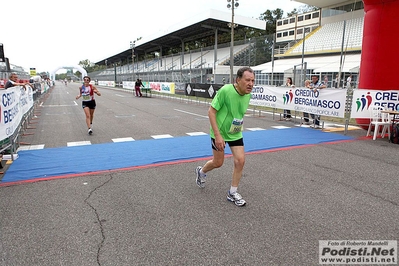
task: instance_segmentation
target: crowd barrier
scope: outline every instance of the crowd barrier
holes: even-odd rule
[[[44,81],[33,85],[33,88],[27,84],[25,87],[19,86],[12,87],[5,90],[0,90],[1,103],[0,108],[0,154],[10,154],[11,159],[14,160],[14,156],[20,144],[19,140],[22,133],[27,129],[28,125],[33,117],[34,109],[35,111],[37,101],[50,89],[50,85]]]
[[[345,119],[345,126],[347,127],[351,118],[370,118],[370,106],[377,105],[389,109],[399,110],[399,90],[383,91],[359,89],[345,89],[327,88],[315,92],[303,87],[277,87],[258,85],[253,87],[250,104],[255,107],[268,107],[274,110],[290,110],[300,114],[307,113],[329,117]],[[158,82],[143,82],[145,86],[151,88],[152,91],[160,93],[162,95],[184,95],[188,97],[213,98],[217,92],[224,84],[182,83]],[[123,89],[134,92],[134,82],[125,81],[122,85]],[[115,86],[115,83],[102,81],[109,86]]]

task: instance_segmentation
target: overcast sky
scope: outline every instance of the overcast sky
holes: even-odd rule
[[[37,72],[50,71],[61,66],[70,66],[77,65],[79,61],[87,59],[94,63],[130,48],[130,41],[143,37],[166,31],[172,26],[191,17],[213,9],[227,12],[231,12],[227,7],[227,0],[147,0],[143,1],[135,0],[114,0],[110,1],[78,0],[59,1],[49,0],[15,0],[1,2],[1,11],[0,43],[3,43],[5,56],[9,58],[11,64],[21,66],[28,70],[35,67]],[[268,9],[273,10],[280,7],[286,13],[304,5],[299,2],[288,0],[238,0],[240,6],[235,10],[235,14],[248,17],[257,18]]]

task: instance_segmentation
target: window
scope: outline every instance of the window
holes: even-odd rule
[[[283,37],[287,37],[288,36],[288,32],[284,32],[283,35]]]
[[[288,19],[287,19],[283,21],[283,24],[286,25],[288,24]]]
[[[305,14],[305,20],[307,20],[311,19],[311,14],[307,14],[306,16]]]
[[[292,30],[290,31],[289,32],[290,37],[291,36],[295,34],[294,32],[296,31]]]
[[[281,38],[282,37],[282,33],[277,33],[277,38]]]
[[[303,21],[303,16],[298,16],[298,21]]]
[[[312,14],[312,18],[318,18],[319,16],[319,12],[316,12]]]
[[[291,18],[290,21],[290,23],[295,23],[295,18]]]
[[[278,26],[282,26],[282,21],[278,21],[277,24]]]
[[[303,29],[298,29],[297,32],[297,34],[303,34]]]

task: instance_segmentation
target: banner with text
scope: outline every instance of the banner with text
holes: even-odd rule
[[[33,91],[30,86],[26,86],[26,92],[22,86],[15,86],[17,87],[12,87],[5,90],[0,90],[1,101],[0,108],[0,140],[6,139],[12,135],[18,127],[23,117],[23,115],[27,113],[33,105]]]
[[[149,85],[152,91],[155,91],[163,93],[171,94],[175,94],[175,85],[174,83],[160,82],[149,82]]]
[[[319,115],[344,118],[345,114],[346,90],[328,89],[324,89],[315,92],[307,88],[278,87],[256,86],[252,89],[250,104],[253,105],[269,107],[273,108],[293,110],[300,112],[312,113]]]
[[[370,118],[370,106],[381,106],[382,108],[386,108],[396,110],[398,110],[399,106],[399,91],[397,90],[383,91],[360,89],[354,90],[353,95],[352,107],[351,112],[351,118]]]

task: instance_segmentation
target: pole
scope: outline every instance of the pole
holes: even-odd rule
[[[340,87],[342,71],[343,67],[343,57],[345,38],[346,24],[346,20],[344,20],[343,31],[342,39],[341,50],[340,61],[340,65],[338,77],[338,88]],[[344,89],[344,82],[346,81],[343,81],[342,89],[343,87]]]
[[[274,81],[274,54],[275,50],[274,52],[275,40],[275,33],[273,34],[272,49],[272,70],[271,81],[271,85],[274,86],[274,83],[273,85]]]
[[[231,25],[231,35],[230,52],[230,83],[234,83],[233,80],[233,76],[234,58],[233,54],[234,40],[234,7],[235,3],[233,2],[236,0],[232,0],[232,4],[231,8],[232,12]]]
[[[302,47],[302,51],[301,68],[301,82],[304,82],[306,79],[306,71],[305,73],[306,69],[304,67],[304,62],[305,46],[305,41],[306,37],[305,28],[303,28],[303,34]]]
[[[134,53],[135,45],[135,41],[131,41],[130,44],[132,51],[132,80],[134,83],[135,79],[134,64],[134,57],[135,57]]]

